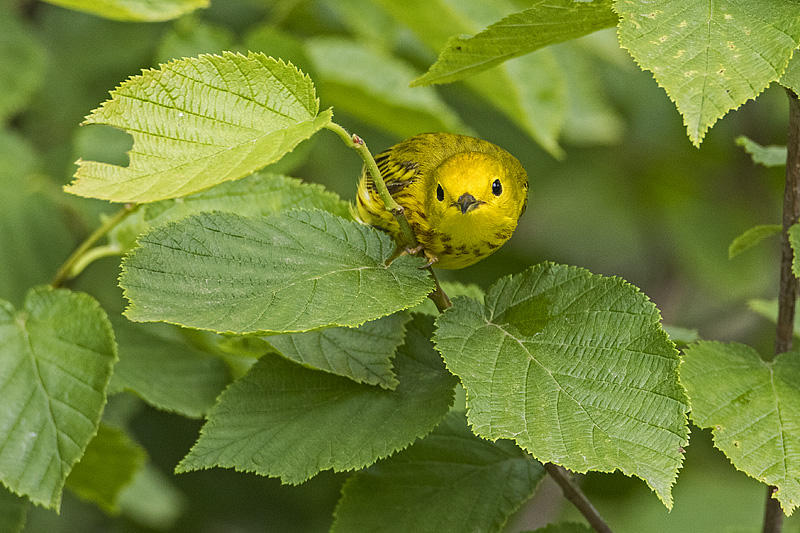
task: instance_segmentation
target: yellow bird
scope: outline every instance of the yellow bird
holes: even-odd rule
[[[425,133],[406,139],[376,156],[375,160],[391,195],[404,209],[406,218],[430,264],[447,269],[457,269],[469,266],[493,253],[510,238],[527,204],[528,181],[526,172],[518,160],[505,150],[487,141],[467,136],[444,133]],[[400,228],[393,216],[386,209],[373,184],[373,180],[365,168],[359,182],[356,204],[352,211],[357,220],[386,231],[399,241]]]

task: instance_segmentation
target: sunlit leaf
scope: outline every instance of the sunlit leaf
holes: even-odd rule
[[[28,497],[33,503],[58,510],[65,479],[96,432],[103,407],[106,401],[106,389],[116,357],[116,348],[113,333],[105,313],[91,296],[41,286],[30,291],[21,310],[17,311],[7,302],[0,301],[0,388],[3,392],[3,408],[0,412],[0,481],[14,492]]]
[[[331,121],[330,110],[318,114],[319,106],[311,80],[293,66],[258,53],[240,54],[224,53],[174,61],[129,79],[111,93],[112,98],[104,103],[87,117],[85,124],[109,124],[128,131],[134,139],[129,166],[123,167],[79,159],[74,182],[65,189],[74,194],[120,202],[148,202],[184,196],[226,181],[239,179],[277,160]]]
[[[681,381],[686,387],[692,407],[691,416],[694,423],[703,428],[711,428],[715,444],[729,458],[736,468],[767,484],[776,486],[778,490],[774,495],[788,516],[800,503],[800,352],[790,352],[778,355],[772,362],[765,362],[753,348],[742,344],[702,341],[686,350],[680,369]]]
[[[463,412],[452,411],[432,433],[406,450],[350,477],[342,489],[342,496],[336,508],[332,532],[367,531],[500,531],[511,513],[530,497],[544,474],[544,467],[509,441],[490,442],[477,437],[468,430]]]
[[[758,225],[750,228],[735,238],[729,246],[728,252],[729,260],[743,252],[755,246],[768,237],[780,233],[783,227],[778,224],[771,224],[769,225]]]
[[[795,53],[789,63],[780,81],[781,84],[786,87],[791,89],[795,94],[800,93],[800,54]]]
[[[418,438],[429,433],[444,416],[453,400],[454,377],[447,373],[429,340],[432,332],[432,319],[419,314],[408,326],[405,344],[398,349],[394,362],[398,385],[393,391],[355,382],[350,379],[307,368],[275,355],[266,355],[258,360],[247,375],[233,383],[222,395],[210,414],[197,442],[175,470],[183,472],[220,466],[280,478],[285,483],[301,483],[323,470],[345,471],[363,467],[406,447]]]
[[[26,28],[20,20],[8,9],[0,19],[0,122],[8,117],[21,110],[28,101],[43,79],[45,60],[45,50],[30,29]]]
[[[155,407],[190,417],[201,417],[212,407],[216,398],[230,380],[226,365],[220,359],[189,346],[171,327],[160,325],[130,324],[122,322],[115,329],[119,346],[119,359],[109,388],[111,392],[130,390]]]
[[[136,214],[130,217],[112,231],[110,240],[122,251],[126,251],[134,245],[136,237],[152,228],[173,221],[178,221],[191,215],[203,212],[219,211],[239,214],[243,216],[261,216],[296,209],[321,209],[345,218],[350,218],[349,205],[336,194],[317,184],[305,183],[298,179],[262,171],[240,180],[220,184],[210,189],[179,199],[168,199],[142,206]]]
[[[150,0],[45,0],[49,3],[115,20],[145,22],[153,22],[173,19],[199,8],[208,7],[209,0],[160,0],[156,1]]]
[[[349,378],[357,382],[380,386],[384,388],[393,389],[397,386],[397,380],[392,369],[392,360],[398,346],[402,344],[405,336],[405,326],[410,318],[409,314],[401,312],[366,323],[357,328],[330,328],[302,333],[288,334],[267,337],[268,342],[277,349],[286,357],[307,366]]]
[[[146,458],[146,452],[121,430],[101,423],[96,436],[90,442],[83,456],[70,473],[66,481],[66,487],[83,499],[95,503],[107,512],[114,513],[119,511],[118,501],[121,491],[130,484],[134,476],[142,467]]]
[[[395,247],[390,238],[376,229],[340,218],[323,211],[298,211],[265,217],[247,218],[227,213],[201,214],[157,228],[139,240],[140,246],[125,259],[120,282],[130,303],[125,315],[136,321],[164,321],[200,329],[237,333],[268,332],[300,332],[327,326],[354,326],[418,304],[433,287],[428,273],[419,269],[421,259],[407,256],[397,259],[387,268],[384,263]]]
[[[745,136],[738,136],[735,141],[737,145],[743,147],[746,153],[750,155],[754,163],[762,165],[766,167],[775,167],[786,165],[787,151],[786,146],[776,146],[778,145],[763,146],[753,141]]]
[[[611,0],[597,0],[593,1],[555,0],[546,1],[539,0],[529,9],[509,15],[473,36],[468,37],[454,36],[449,39],[436,61],[426,73],[413,81],[411,85],[422,85],[452,82],[488,69],[503,62],[546,46],[578,37],[600,29],[616,25],[618,19],[611,7]]]
[[[512,277],[501,278],[486,293],[485,304],[461,297],[439,319],[435,342],[448,368],[459,377],[467,392],[468,418],[475,434],[489,439],[510,438],[542,462],[552,462],[578,472],[618,470],[644,479],[668,507],[672,506],[671,488],[682,462],[681,448],[688,442],[685,398],[677,376],[678,354],[659,324],[660,314],[647,297],[622,279],[599,276],[577,268],[545,263]]]
[[[663,87],[683,117],[689,139],[698,147],[709,128],[729,111],[754,98],[770,84],[782,76],[795,48],[800,44],[800,20],[795,2],[751,2],[744,0],[710,0],[706,2],[686,0],[615,0],[615,8],[620,15],[619,36],[621,45],[628,50],[642,69],[651,71],[659,85]]]
[[[394,56],[352,41],[340,38],[324,37],[309,40],[305,45],[318,75],[319,90],[324,103],[332,105],[337,111],[343,111],[402,137],[408,137],[420,132],[441,131],[468,133],[467,128],[432,88],[408,88],[408,82],[418,73],[411,66]]]

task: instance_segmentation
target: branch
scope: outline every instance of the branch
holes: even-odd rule
[[[776,333],[775,354],[783,353],[791,350],[793,341],[793,329],[796,299],[798,290],[797,281],[792,271],[793,252],[788,237],[788,229],[800,219],[800,101],[795,93],[787,89],[789,101],[789,126],[787,146],[786,176],[783,203],[783,226],[780,270],[779,309]],[[772,496],[778,489],[774,486],[768,486],[762,533],[780,533],[783,525],[783,514],[779,502]]]
[[[386,209],[392,214],[399,225],[404,242],[397,244],[399,249],[416,247],[418,243],[414,234],[404,213],[404,208],[396,202],[389,192],[375,161],[365,142],[356,134],[350,134],[341,126],[332,122],[325,127],[338,135],[346,145],[355,149],[363,161],[373,180],[374,185]],[[442,289],[432,268],[427,267],[435,283],[435,289],[427,296],[433,301],[440,313],[453,306],[450,299]]]
[[[554,481],[561,487],[564,497],[572,503],[584,517],[592,528],[599,533],[612,533],[612,531],[598,512],[579,487],[573,483],[567,470],[560,466],[550,463],[545,463],[544,468]]]
[[[89,263],[87,256],[93,260],[108,254],[98,253],[97,250],[90,251],[91,247],[99,240],[131,214],[137,210],[140,204],[126,204],[124,207],[107,220],[83,241],[59,268],[51,284],[55,288],[59,287],[65,282],[77,276]]]

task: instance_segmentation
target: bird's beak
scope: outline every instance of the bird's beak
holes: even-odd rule
[[[479,205],[483,203],[468,193],[464,193],[459,197],[457,201],[454,205],[460,207],[461,213],[465,214],[469,211],[475,208]]]

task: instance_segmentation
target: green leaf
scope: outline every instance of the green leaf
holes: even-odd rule
[[[555,463],[578,472],[618,470],[644,479],[669,509],[672,505],[671,488],[682,462],[681,447],[687,445],[686,401],[677,376],[678,354],[659,324],[659,312],[646,296],[622,279],[599,276],[578,268],[545,263],[512,277],[502,278],[487,291],[484,304],[460,297],[439,319],[435,340],[449,370],[459,376],[468,396],[468,418],[475,434],[489,439],[510,438],[541,461]]]
[[[369,531],[501,531],[509,516],[531,497],[538,483],[544,476],[544,469],[540,464],[509,441],[490,442],[477,437],[468,430],[463,412],[451,411],[432,433],[406,450],[350,477],[342,489],[342,496],[336,508],[332,532]]]
[[[5,9],[4,14],[0,19],[0,122],[23,109],[43,79],[45,62],[45,50],[38,40],[34,36],[34,32],[24,26],[17,16]]]
[[[399,383],[394,391],[354,382],[346,378],[306,368],[274,355],[266,355],[259,359],[246,376],[230,385],[211,412],[196,444],[176,468],[177,473],[220,466],[279,478],[285,483],[301,483],[323,470],[343,471],[361,468],[406,447],[418,438],[428,434],[445,415],[452,401],[456,379],[446,371],[431,344],[432,318],[418,315],[408,324],[406,341],[395,356],[395,369]]]
[[[115,513],[119,511],[118,499],[122,490],[130,484],[134,476],[142,467],[146,459],[146,452],[121,430],[104,424],[100,424],[97,434],[88,445],[82,458],[74,467],[66,481],[66,487],[83,499],[95,503],[108,513]]]
[[[106,401],[106,389],[116,357],[116,348],[112,330],[105,313],[93,298],[85,294],[41,287],[30,290],[21,311],[16,311],[8,302],[0,301],[0,386],[5,407],[0,412],[0,481],[14,492],[26,496],[35,503],[50,508],[59,509],[64,480],[96,432],[103,407]]]
[[[768,237],[780,233],[783,227],[778,224],[771,224],[769,225],[758,225],[750,228],[735,238],[731,243],[728,250],[729,260],[743,252],[755,246]]]
[[[687,345],[699,340],[699,330],[664,324],[663,323],[662,327],[672,341],[677,345]]]
[[[680,369],[681,382],[685,385],[692,407],[691,416],[694,423],[703,428],[711,428],[715,444],[731,461],[736,468],[764,483],[778,487],[773,497],[777,499],[788,516],[800,503],[800,352],[781,353],[771,362],[765,362],[753,348],[742,344],[702,341],[686,350]]]
[[[321,209],[346,218],[350,218],[349,204],[319,184],[305,183],[298,179],[262,171],[237,181],[222,183],[210,189],[179,199],[164,200],[142,206],[134,216],[130,217],[114,229],[110,236],[112,242],[122,251],[126,251],[134,245],[136,237],[152,228],[196,214],[204,212],[218,211],[234,213],[244,216],[262,216],[295,209]]]
[[[776,146],[778,145],[763,146],[753,141],[745,136],[738,136],[735,141],[737,145],[743,147],[746,153],[750,155],[754,163],[762,165],[766,167],[775,167],[786,165],[787,151],[786,146]]]
[[[406,256],[395,260],[389,268],[383,264],[394,248],[391,238],[376,229],[340,218],[323,211],[291,211],[283,214],[250,219],[227,213],[201,214],[157,228],[139,240],[140,245],[124,261],[120,283],[130,304],[124,313],[133,321],[164,321],[199,329],[236,333],[271,332],[298,332],[329,326],[355,326],[418,304],[433,287],[428,273],[419,269],[421,259]]]
[[[751,2],[744,0],[712,0],[705,2],[690,0],[615,0],[615,7],[620,16],[619,37],[621,45],[628,50],[642,69],[651,71],[659,85],[663,87],[683,117],[689,138],[695,146],[699,146],[709,128],[729,111],[756,97],[772,82],[780,78],[800,40],[800,20],[795,2]]]
[[[151,0],[44,0],[49,3],[67,8],[85,12],[115,20],[145,22],[153,22],[173,19],[199,8],[207,8],[210,0],[159,0],[155,2]]]
[[[149,202],[188,195],[226,181],[239,179],[277,160],[331,121],[331,110],[318,114],[319,106],[311,80],[292,65],[257,53],[244,55],[227,52],[222,55],[207,55],[170,62],[157,70],[145,70],[141,75],[130,78],[111,93],[112,98],[104,103],[87,117],[85,124],[108,124],[128,131],[134,139],[129,166],[123,167],[92,161],[79,160],[75,180],[65,190],[74,194],[120,202]]]
[[[794,223],[788,230],[788,239],[793,251],[792,271],[796,277],[800,277],[800,223]]]
[[[616,25],[618,19],[611,7],[611,0],[582,1],[566,0],[553,0],[546,2],[539,0],[531,8],[509,15],[473,36],[468,37],[456,36],[451,37],[435,62],[424,75],[411,82],[413,86],[452,82],[488,69],[505,61],[549,45],[573,39],[600,29]]]
[[[151,529],[165,531],[172,529],[186,507],[187,499],[172,483],[171,479],[150,463],[146,463],[143,468],[138,471],[131,482],[121,493],[119,497],[119,505],[122,513],[136,522]]]
[[[234,45],[235,37],[232,31],[223,26],[202,22],[193,17],[179,19],[164,35],[157,49],[155,59],[157,63],[165,63],[173,59],[197,56],[203,53],[214,53],[219,54],[226,50],[230,50]]]
[[[792,90],[795,94],[800,93],[800,54],[795,53],[789,63],[780,81],[782,85]]]
[[[566,112],[566,87],[564,77],[550,50],[540,50],[499,65],[491,71],[484,72],[465,80],[469,87],[484,98],[520,127],[553,156],[560,157],[563,153],[558,144],[558,138]],[[396,2],[389,0],[374,0],[397,20],[407,25],[422,42],[437,52],[453,34],[475,34],[487,25],[519,9],[513,3],[504,1],[483,2],[479,0],[463,0],[457,3],[446,0],[408,0],[404,2]]]
[[[338,111],[344,111],[368,123],[373,124],[401,137],[408,137],[420,132],[431,131],[467,132],[467,128],[432,88],[413,89],[408,86],[408,81],[416,75],[417,71],[401,60],[389,54],[345,39],[332,37],[313,38],[306,43],[307,51],[317,72],[323,101],[333,106]]]
[[[387,389],[395,389],[398,382],[392,370],[392,360],[399,345],[403,343],[405,335],[405,325],[411,319],[407,313],[401,312],[366,323],[357,328],[328,328],[310,332],[270,336],[266,340],[286,357],[307,366],[349,378],[357,382],[380,386]]]
[[[584,524],[566,522],[562,522],[564,523],[550,524],[542,528],[537,528],[533,533],[591,533],[595,530]]]
[[[26,500],[10,492],[0,485],[0,531],[11,533],[18,533],[22,531],[25,525],[27,516],[28,504]]]
[[[163,531],[170,530],[183,512],[186,506],[186,497],[174,486],[169,478],[151,464],[147,464],[135,474],[131,482],[119,495],[119,506],[123,514],[140,524],[152,529]]]
[[[121,321],[115,329],[119,346],[119,358],[109,389],[112,393],[129,389],[150,405],[188,417],[202,417],[213,405],[216,398],[230,380],[226,365],[219,359],[187,345],[172,327],[161,325],[147,325],[126,323]]]

